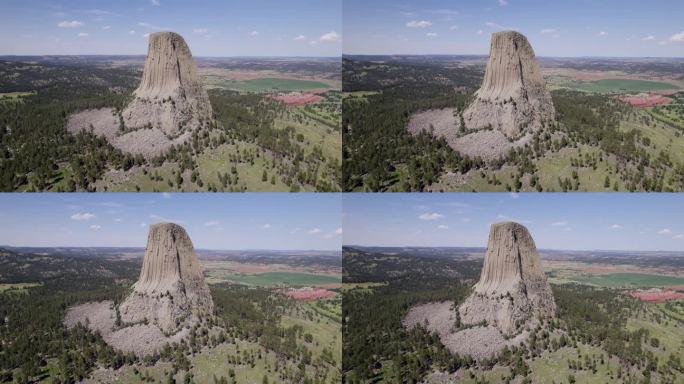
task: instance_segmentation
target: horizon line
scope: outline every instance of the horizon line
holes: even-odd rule
[[[376,54],[362,53],[343,53],[341,57],[348,56],[478,56],[489,56],[489,53],[380,53]],[[590,56],[559,56],[535,55],[536,58],[553,58],[562,59],[566,58],[570,59],[587,58],[602,58],[607,59],[611,58],[618,59],[679,59],[684,60],[684,56]]]
[[[268,251],[291,252],[338,252],[343,249],[338,249],[277,249],[255,248],[231,249],[208,248],[194,247],[195,251],[250,251],[259,252]],[[70,248],[78,248],[82,249],[87,248],[110,249],[122,248],[145,249],[147,246],[92,246],[82,245],[72,246],[68,245],[48,246],[38,246],[18,245],[0,244],[0,249],[8,250],[8,248],[35,248],[39,249]]]
[[[571,249],[549,248],[538,247],[537,251],[551,251],[574,252],[643,252],[656,253],[660,252],[675,253],[680,253],[684,255],[684,250],[631,250],[609,249]],[[355,247],[378,248],[476,248],[487,249],[487,246],[432,246],[410,245],[401,246],[397,245],[390,246],[386,245],[349,245],[343,244],[342,247]]]

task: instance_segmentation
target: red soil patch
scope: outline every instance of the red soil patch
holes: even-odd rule
[[[297,93],[291,93],[273,96],[273,98],[282,102],[288,105],[294,105],[299,106],[319,102],[324,98],[312,93]]]
[[[330,291],[323,289],[305,289],[301,290],[290,290],[283,293],[288,296],[293,298],[297,300],[307,300],[305,301],[323,299],[332,297],[336,295],[335,292]]]
[[[629,96],[623,96],[619,98],[621,100],[633,106],[640,107],[652,107],[652,106],[669,104],[671,101],[671,99],[660,95],[640,93],[640,94]]]
[[[633,291],[628,294],[642,301],[656,303],[660,303],[671,300],[675,300],[684,298],[684,294],[678,292],[667,290],[649,290],[645,291]]]

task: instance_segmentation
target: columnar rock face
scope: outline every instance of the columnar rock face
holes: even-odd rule
[[[198,73],[189,48],[181,36],[172,32],[158,32],[150,34],[148,52],[145,64],[141,83],[134,93],[134,99],[123,112],[124,123],[127,129],[133,129],[154,127],[159,129],[169,136],[174,136],[187,129],[193,129],[212,120],[212,110],[206,90],[202,86]]]
[[[191,324],[213,312],[213,303],[208,286],[204,280],[201,266],[195,252],[191,241],[185,230],[181,226],[170,223],[161,223],[150,226],[149,234],[141,274],[134,286],[134,291],[119,307],[121,318],[125,323],[137,323],[145,320],[157,326],[166,333],[173,333],[184,325]]]
[[[491,127],[501,131],[509,138],[516,138],[527,132],[533,132],[552,122],[554,118],[555,112],[550,94],[545,87],[544,81],[533,50],[526,37],[516,31],[505,31],[492,34],[490,53],[482,86],[476,93],[476,98],[463,114],[466,130],[477,130]]]
[[[480,279],[476,285],[473,293],[458,310],[463,324],[473,325],[485,322],[496,327],[505,335],[517,334],[525,325],[532,324],[541,319],[555,316],[556,307],[550,286],[542,269],[539,255],[532,237],[525,227],[517,223],[505,222],[491,225],[488,246]]]

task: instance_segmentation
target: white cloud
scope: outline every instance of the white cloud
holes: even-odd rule
[[[136,31],[135,30],[131,30],[130,29],[129,34],[132,35],[136,34]]]
[[[144,222],[142,222],[141,224],[140,222],[140,227],[145,227],[148,225]]]
[[[301,228],[297,227],[298,228],[294,228],[291,232],[290,230],[290,234],[294,234],[300,232],[301,230]]]
[[[406,23],[406,26],[410,28],[424,28],[432,26],[432,22],[424,20],[418,21],[414,20]]]
[[[213,220],[211,221],[205,222],[204,225],[209,227],[210,226],[216,226],[220,225],[220,222],[217,220]]]
[[[658,230],[658,234],[670,234],[673,232],[670,229],[666,228],[663,229],[659,231]]]
[[[150,34],[151,33],[145,33],[145,34],[141,36],[144,38],[148,38]]]
[[[444,215],[437,213],[424,213],[419,216],[419,219],[424,220],[436,220],[440,219],[444,217]]]
[[[259,32],[255,30],[255,31],[250,32],[250,36],[258,36],[259,34]]]
[[[171,198],[171,194],[167,192],[163,192],[162,195],[163,198],[167,199]]]
[[[619,224],[614,224],[610,226],[610,229],[620,229],[623,227]]]
[[[336,42],[340,40],[340,36],[334,31],[330,31],[330,32],[324,34],[318,39],[322,42]]]
[[[682,239],[684,238],[684,234],[677,234],[679,235],[675,235],[674,238],[678,239]]]
[[[170,30],[171,28],[159,26],[145,22],[138,22],[138,25],[145,28],[155,30]]]
[[[494,29],[507,30],[517,30],[517,28],[516,27],[512,27],[504,26],[494,22],[486,22],[485,24],[486,26]]]
[[[336,235],[341,235],[343,234],[343,230],[340,226],[340,228],[338,228],[335,232]]]
[[[479,30],[475,33],[478,35],[482,35],[483,33],[483,31],[481,30]]]
[[[206,28],[195,28],[194,30],[193,28],[193,33],[198,34],[205,34],[209,32],[210,31]]]
[[[436,228],[444,230],[449,229],[449,226],[447,225],[440,225]]]
[[[107,30],[111,29],[111,26],[103,26],[102,28],[103,30]]]
[[[554,222],[550,225],[553,226],[567,226],[567,221],[560,221],[556,222]]]
[[[655,36],[651,35],[644,37],[640,40],[644,41],[648,41],[655,40]]]
[[[95,215],[91,213],[76,213],[72,215],[71,214],[71,219],[74,220],[80,220],[78,221],[86,220],[90,220],[97,217]]]
[[[268,229],[272,228],[271,224],[267,223],[268,224],[265,224],[261,227],[264,229]]]
[[[321,229],[317,228],[314,228],[310,230],[309,229],[308,234],[317,234],[321,233]]]
[[[604,31],[600,31],[597,35],[598,36],[606,36],[608,33]]]
[[[160,0],[150,0],[151,4],[154,6],[159,6],[160,4]]]
[[[466,217],[465,217],[461,219],[462,222],[467,223],[471,221],[471,219]]]
[[[512,192],[508,195],[513,199],[517,199],[521,196],[519,194],[515,192]]]
[[[547,28],[540,30],[541,35],[542,34],[549,34],[556,33],[557,30],[553,28]]]
[[[89,34],[84,32],[80,32],[78,35],[78,37],[88,37],[89,35]]]
[[[302,41],[306,39],[306,36],[302,35],[300,35],[296,37],[293,39],[296,41]]]
[[[500,7],[501,6],[507,6],[508,4],[508,0],[499,0]]]
[[[183,221],[181,220],[176,220],[160,216],[155,214],[151,214],[149,217],[149,218],[158,222],[164,222],[179,223],[183,223]]]
[[[90,225],[90,229],[97,230],[101,229],[101,226],[96,224],[92,224],[94,225]]]
[[[431,37],[436,37],[437,35],[438,34],[433,32],[430,32],[426,33],[426,36]]]
[[[83,22],[74,20],[75,21],[62,21],[57,24],[58,27],[65,28],[77,28],[83,26],[84,24]]]
[[[681,32],[673,35],[669,38],[670,41],[675,42],[684,42],[684,31]]]

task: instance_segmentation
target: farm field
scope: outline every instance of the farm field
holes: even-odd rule
[[[684,284],[684,278],[669,276],[655,275],[635,273],[612,273],[603,275],[582,275],[572,278],[574,281],[587,284],[604,287],[655,287],[677,285]]]
[[[575,81],[563,84],[565,87],[586,92],[607,93],[636,92],[661,91],[668,90],[675,90],[680,88],[675,85],[663,82],[645,80],[625,79],[600,79],[602,80],[586,81]]]
[[[328,284],[334,284],[341,283],[341,277],[326,275],[319,275],[307,273],[295,272],[265,272],[267,273],[249,274],[222,274],[220,278],[243,284],[268,287],[283,285],[292,286],[308,286]]]
[[[305,91],[317,89],[327,89],[331,87],[328,84],[317,81],[269,77],[267,78],[261,78],[245,80],[238,80],[222,78],[210,78],[208,81],[211,86],[243,92],[252,92],[259,93],[277,91]]]

